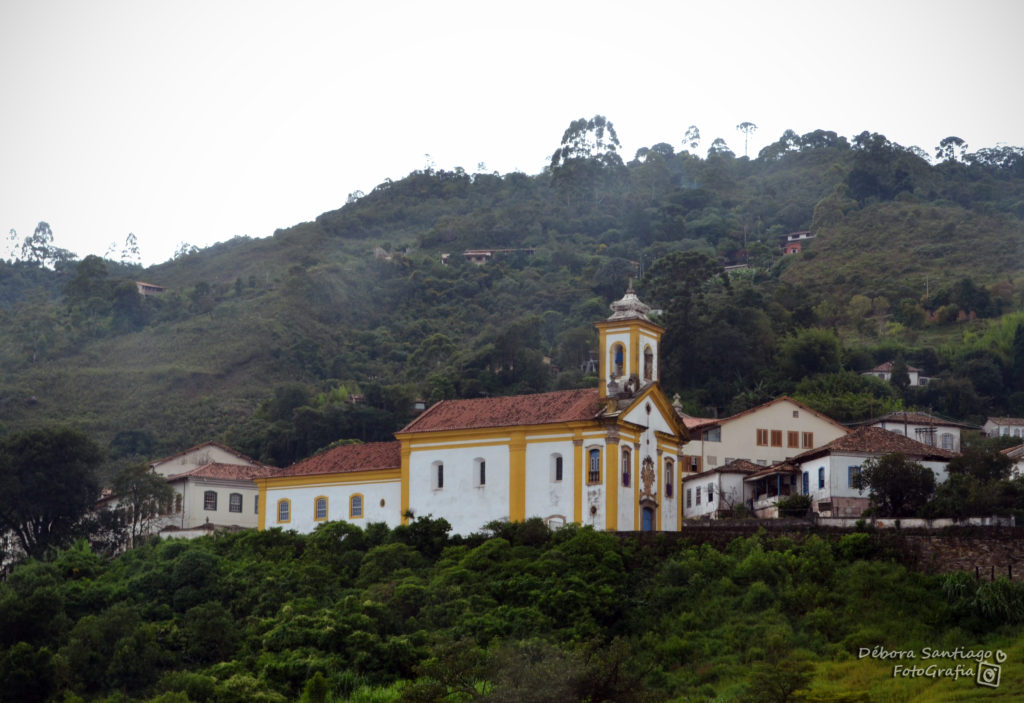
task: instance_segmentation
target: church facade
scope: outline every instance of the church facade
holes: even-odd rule
[[[574,522],[605,530],[679,530],[683,515],[678,492],[684,466],[682,448],[688,439],[687,430],[659,385],[659,345],[663,329],[646,317],[649,310],[630,289],[622,299],[612,304],[613,315],[597,324],[600,348],[598,388],[516,396],[440,401],[395,434],[396,442],[341,446],[259,480],[259,528],[283,527],[307,533],[326,520],[379,521],[395,526],[414,516],[444,517],[458,534],[478,532],[490,521],[541,517],[552,529]]]

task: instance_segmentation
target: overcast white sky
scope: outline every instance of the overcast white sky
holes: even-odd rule
[[[738,155],[744,150],[736,125],[747,120],[760,126],[750,143],[751,156],[787,130],[829,129],[850,137],[866,129],[930,152],[944,136],[960,135],[974,150],[1002,143],[1023,146],[1024,3],[1013,0],[927,0],[668,2],[399,1],[385,2],[218,0],[1,0],[0,13],[0,233],[30,234],[41,219],[51,224],[57,244],[83,257],[137,234],[145,264],[167,260],[181,241],[204,246],[239,235],[261,237],[343,205],[348,194],[425,167],[427,153],[438,167],[539,173],[571,119],[602,114],[614,122],[627,161],[639,147],[665,141],[679,149],[688,124],[701,128],[703,153],[714,137],[723,137]]]

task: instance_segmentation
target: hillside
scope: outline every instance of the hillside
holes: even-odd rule
[[[410,418],[411,402],[589,386],[579,367],[596,347],[592,323],[607,316],[608,303],[621,295],[631,274],[645,300],[665,310],[667,386],[696,414],[733,412],[780,393],[793,393],[812,371],[860,370],[899,354],[943,381],[923,396],[868,385],[851,390],[891,405],[920,403],[963,419],[1024,412],[1024,349],[1018,357],[1011,342],[1024,299],[1024,152],[1012,146],[933,164],[874,133],[847,139],[821,130],[801,136],[789,132],[752,160],[713,148],[705,158],[658,143],[626,163],[613,149],[563,145],[558,158],[541,175],[421,171],[349,198],[347,205],[263,239],[237,238],[141,271],[90,257],[45,268],[29,260],[0,265],[0,432],[42,423],[71,423],[123,452],[160,455],[209,439],[223,439],[264,460],[287,464],[340,438],[374,439],[386,436]],[[785,373],[785,358],[809,328],[831,335],[837,350],[819,369]],[[777,235],[811,228],[818,235],[803,254],[781,258]],[[465,261],[463,250],[516,249],[478,267]],[[138,297],[131,279],[167,287],[163,296]],[[748,263],[751,269],[726,281],[715,273],[722,264]]]

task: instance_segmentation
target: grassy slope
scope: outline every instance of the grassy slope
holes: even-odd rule
[[[804,285],[815,294],[834,297],[844,304],[852,295],[887,296],[893,304],[906,296],[918,300],[928,291],[932,293],[965,277],[970,277],[981,286],[1011,280],[1019,291],[1024,285],[1024,224],[1019,220],[986,216],[954,207],[889,202],[849,213],[836,227],[822,231],[807,250],[813,255],[797,257],[783,274],[783,279],[791,283]]]

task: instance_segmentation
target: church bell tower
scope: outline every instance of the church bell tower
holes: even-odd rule
[[[632,279],[623,298],[610,304],[613,314],[605,320],[594,324],[599,333],[600,358],[599,363],[599,397],[603,400],[609,398],[628,398],[659,379],[659,343],[665,328],[653,323],[647,316],[651,308],[640,301],[633,290]]]

